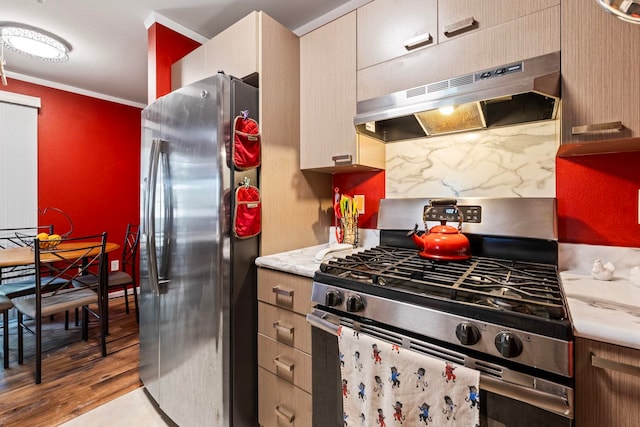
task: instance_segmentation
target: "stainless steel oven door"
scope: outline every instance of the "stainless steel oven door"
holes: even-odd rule
[[[312,325],[312,386],[313,412],[323,416],[314,416],[314,427],[343,427],[341,383],[337,334],[338,326],[342,324],[358,330],[362,333],[397,344],[406,348],[480,371],[480,407],[481,427],[573,427],[573,389],[566,386],[490,363],[478,360],[457,352],[387,330],[374,325],[361,323],[344,316],[340,316],[315,308],[307,317],[307,321]]]

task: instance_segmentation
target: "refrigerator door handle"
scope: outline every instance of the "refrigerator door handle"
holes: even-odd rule
[[[163,195],[163,212],[162,216],[164,220],[163,229],[163,235],[161,251],[161,257],[158,276],[159,276],[158,288],[160,293],[166,293],[162,291],[167,289],[166,285],[169,283],[170,249],[171,242],[173,219],[172,213],[173,211],[173,194],[170,183],[171,179],[169,160],[167,149],[167,141],[160,140],[160,154],[162,161],[163,174],[162,175],[163,179],[162,183]]]
[[[160,160],[162,140],[158,139],[153,139],[151,145],[147,186],[146,197],[144,201],[144,221],[143,221],[146,238],[148,270],[149,270],[149,280],[152,291],[156,296],[160,294],[159,286],[157,257],[155,239],[155,207],[159,160]]]

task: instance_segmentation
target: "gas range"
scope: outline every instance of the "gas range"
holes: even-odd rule
[[[380,245],[352,255],[323,263],[314,278],[312,300],[325,310],[337,314],[354,316],[364,323],[373,322],[485,355],[492,360],[506,361],[572,378],[572,328],[557,269],[557,241],[555,237],[555,199],[458,199],[456,209],[474,212],[479,220],[462,226],[472,225],[473,233],[465,233],[470,241],[472,256],[467,260],[443,261],[424,258],[406,233],[412,226],[409,216],[413,211],[418,218],[428,210],[429,202],[422,199],[382,200],[380,212]],[[457,219],[457,212],[450,213],[450,220]],[[527,220],[523,217],[525,213],[534,218]],[[403,223],[406,230],[397,229]]]
[[[306,319],[313,327],[314,412],[342,415],[341,403],[334,407],[332,396],[327,399],[327,390],[342,390],[336,380],[338,353],[337,336],[345,326],[364,334],[423,355],[476,370],[480,375],[480,426],[573,426],[573,342],[572,327],[557,268],[558,250],[555,217],[555,198],[462,198],[455,201],[420,199],[381,199],[378,215],[379,245],[339,259],[324,262],[314,276],[311,299],[316,304]],[[440,252],[439,246],[450,232],[455,242]],[[423,231],[413,224],[421,219],[425,222]],[[447,227],[447,223],[457,223],[458,227]]]

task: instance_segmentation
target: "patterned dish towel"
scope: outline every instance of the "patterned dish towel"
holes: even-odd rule
[[[345,426],[358,427],[423,426],[421,425],[479,427],[479,372],[411,351],[388,342],[359,333],[342,325],[338,333],[342,380],[342,390]]]

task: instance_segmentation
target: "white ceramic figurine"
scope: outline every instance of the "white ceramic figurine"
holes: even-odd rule
[[[594,261],[593,267],[591,271],[591,275],[594,279],[607,281],[612,279],[615,271],[615,267],[610,261],[603,265],[602,261],[599,258]]]

